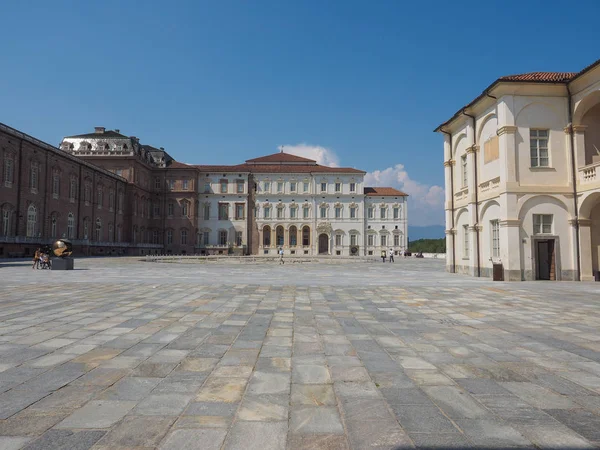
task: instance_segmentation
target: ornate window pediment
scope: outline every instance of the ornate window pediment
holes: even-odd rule
[[[350,203],[349,207],[352,208],[357,208],[358,206],[358,204],[354,202]]]
[[[319,207],[322,208],[327,208],[327,209],[329,208],[329,204],[324,202],[320,204]]]
[[[336,202],[334,205],[334,207],[339,208],[344,206],[340,203],[340,202]]]

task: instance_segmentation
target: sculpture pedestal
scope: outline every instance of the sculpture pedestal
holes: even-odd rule
[[[52,265],[51,269],[54,270],[73,270],[74,268],[74,259],[72,258],[66,257],[68,258],[56,258],[52,259]]]

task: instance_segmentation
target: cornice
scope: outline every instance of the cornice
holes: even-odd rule
[[[499,225],[503,227],[518,227],[522,224],[521,223],[520,219],[505,219],[499,221]]]
[[[510,125],[506,125],[501,127],[497,129],[497,135],[500,136],[504,134],[515,134],[518,128],[517,126]]]

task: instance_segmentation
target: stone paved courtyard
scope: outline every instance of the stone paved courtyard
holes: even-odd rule
[[[521,448],[591,448],[600,445],[600,283],[500,283],[443,273],[443,260],[399,260],[394,264],[371,263],[333,264],[169,264],[105,258],[77,260],[75,272],[32,271],[27,263],[0,263],[0,449],[154,449],[280,449]]]

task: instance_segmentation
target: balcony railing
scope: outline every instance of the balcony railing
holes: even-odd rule
[[[579,168],[578,173],[579,171],[579,182],[582,184],[586,184],[595,182],[600,181],[600,163],[596,163]]]

